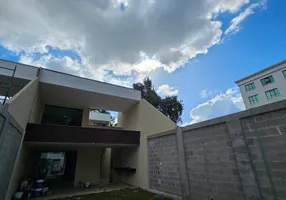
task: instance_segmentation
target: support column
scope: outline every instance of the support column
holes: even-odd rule
[[[186,163],[184,146],[183,141],[182,130],[179,126],[177,129],[176,135],[177,139],[178,155],[179,167],[181,183],[181,192],[183,199],[189,199],[190,196],[189,191],[189,186],[187,174]]]
[[[261,194],[260,193],[257,180],[255,175],[255,170],[253,166],[252,162],[248,149],[248,147],[245,141],[244,134],[241,127],[239,119],[238,118],[236,119],[232,119],[226,122],[231,143],[235,157],[239,176],[243,192],[246,200],[261,200],[262,198]]]

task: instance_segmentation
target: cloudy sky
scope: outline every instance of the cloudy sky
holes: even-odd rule
[[[254,72],[284,59],[286,42],[285,35],[286,30],[284,9],[285,1],[281,0],[274,1],[256,0],[157,0],[0,0],[0,58],[48,68],[115,84],[131,87],[133,83],[142,80],[145,76],[150,76],[154,83],[157,91],[161,96],[176,95],[184,102],[183,124],[197,122],[245,109],[240,94],[234,82],[239,79]]]

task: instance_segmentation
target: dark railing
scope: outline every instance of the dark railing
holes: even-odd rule
[[[9,96],[9,92],[12,85],[13,79],[14,78],[17,67],[17,65],[15,65],[14,69],[9,68],[5,67],[1,67],[0,65],[0,69],[2,69],[12,71],[12,74],[9,80],[9,82],[0,82],[0,88],[2,88],[6,89],[6,93],[4,99],[2,103],[4,105],[6,103],[7,99]]]
[[[116,129],[96,128],[79,127],[67,126],[56,125],[38,124],[29,123],[26,128],[26,132],[24,142],[32,142],[51,143],[55,142],[60,143],[81,143],[104,144],[110,144],[131,145],[139,145],[140,137],[140,131],[120,130]]]

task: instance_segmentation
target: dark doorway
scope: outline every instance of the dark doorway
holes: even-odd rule
[[[64,181],[73,182],[75,177],[76,164],[77,160],[77,151],[70,151],[65,153],[66,158],[66,162],[64,175],[63,177]]]

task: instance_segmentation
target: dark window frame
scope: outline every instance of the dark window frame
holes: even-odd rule
[[[258,94],[248,97],[250,105],[251,104],[255,104],[259,102],[260,100]]]
[[[275,79],[274,79],[273,75],[269,75],[271,76],[268,76],[264,78],[263,78],[260,80],[263,87],[264,86],[268,85],[274,83],[275,83]]]
[[[265,92],[266,98],[269,100],[274,98],[277,97],[281,96],[280,92],[278,88],[274,88],[274,89],[269,90]]]
[[[83,109],[74,108],[66,107],[51,105],[45,105],[41,121],[41,124],[59,125],[70,126],[74,126],[81,127],[83,116]],[[54,112],[55,111],[57,110],[58,108],[58,112]],[[60,113],[61,113],[62,111],[62,117]],[[46,110],[49,109],[51,110]],[[69,115],[70,113],[70,117]]]
[[[250,83],[245,85],[245,88],[246,92],[251,91],[256,89],[255,83],[253,82]]]
[[[286,70],[283,70],[282,73],[284,77],[285,79],[286,77]]]

